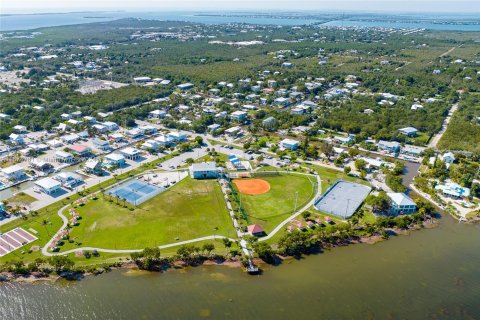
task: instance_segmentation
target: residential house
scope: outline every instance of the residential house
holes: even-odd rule
[[[61,190],[61,183],[53,178],[48,177],[43,179],[42,179],[35,182],[35,185],[43,192],[49,195],[55,194]]]
[[[92,151],[90,147],[83,145],[74,145],[66,147],[72,152],[72,153],[81,157],[86,157],[91,155]]]
[[[247,228],[248,233],[253,236],[260,237],[265,235],[266,233],[264,229],[258,224],[252,224],[254,225],[249,225]]]
[[[400,143],[399,143],[395,141],[387,141],[381,140],[377,143],[377,147],[382,150],[386,151],[390,153],[398,153],[400,150]]]
[[[285,139],[280,142],[280,146],[286,149],[292,150],[296,150],[298,147],[299,146],[299,142],[295,140],[291,139]]]
[[[416,128],[412,127],[407,127],[397,130],[401,133],[409,137],[413,137],[417,135],[418,130]]]
[[[415,202],[409,197],[403,193],[387,193],[387,195],[390,199],[391,200],[391,204],[390,213],[395,215],[402,214],[408,214],[416,212],[417,208]]]
[[[166,135],[175,142],[183,142],[187,140],[187,135],[178,131],[174,131],[176,132],[171,132]]]
[[[108,141],[102,139],[96,138],[94,138],[93,141],[94,146],[99,149],[105,151],[109,150],[111,147]]]
[[[120,167],[121,167],[125,165],[126,161],[125,157],[121,154],[117,153],[113,153],[106,155],[104,158],[104,162],[109,165],[114,165]]]
[[[16,181],[20,180],[26,176],[25,172],[23,168],[17,165],[14,165],[1,169],[1,174],[7,179],[11,181]]]
[[[102,174],[102,170],[101,163],[99,160],[95,159],[89,159],[85,162],[84,167],[85,172],[86,172],[90,174],[100,175]]]
[[[67,152],[66,152],[59,150],[55,152],[55,157],[57,161],[67,163],[71,163],[75,161],[75,159],[73,155]]]
[[[24,136],[23,134],[19,134],[13,133],[9,135],[9,140],[12,144],[17,145],[23,145],[25,143]]]
[[[471,192],[470,188],[463,187],[456,183],[450,181],[442,185],[442,184],[435,186],[435,190],[437,190],[441,191],[444,196],[450,197],[456,199],[462,199],[470,196]]]
[[[215,162],[203,162],[201,163],[193,163],[190,167],[189,169],[191,177],[195,179],[206,179],[217,178],[219,175],[220,169],[218,168],[217,167]]]
[[[135,160],[139,158],[141,155],[141,151],[135,148],[131,147],[128,147],[124,149],[119,152],[126,158],[131,160]]]
[[[230,118],[234,121],[239,122],[244,122],[247,118],[248,113],[244,111],[235,111],[230,114]]]

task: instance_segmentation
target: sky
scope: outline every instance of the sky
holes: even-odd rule
[[[166,10],[175,11],[222,11],[259,10],[294,11],[351,11],[374,12],[418,13],[431,12],[458,13],[471,13],[480,12],[480,0],[402,0],[370,0],[366,1],[356,0],[263,0],[157,0],[136,0],[132,1],[108,0],[1,0],[0,13],[4,14],[9,13],[60,12],[108,10],[143,11],[162,11]]]

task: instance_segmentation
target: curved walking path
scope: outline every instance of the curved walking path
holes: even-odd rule
[[[265,241],[271,238],[278,232],[284,228],[284,226],[290,222],[298,216],[307,210],[312,206],[316,203],[315,202],[322,193],[321,182],[320,176],[319,175],[315,175],[317,180],[318,187],[317,192],[309,203],[308,203],[298,211],[294,213],[289,217],[282,222],[273,230],[267,236],[259,238],[258,241]]]
[[[46,256],[65,255],[67,254],[85,250],[95,250],[99,252],[114,253],[127,253],[140,252],[144,249],[111,249],[92,247],[81,247],[61,252],[52,253],[48,251],[51,244],[60,233],[61,231],[65,229],[68,223],[68,219],[63,213],[64,210],[70,206],[70,203],[60,208],[57,212],[58,216],[62,219],[63,223],[60,228],[45,245],[41,250],[42,254]],[[197,242],[207,240],[213,240],[222,238],[226,238],[234,242],[238,240],[219,235],[212,235],[203,237],[162,245],[157,248],[163,249]]]

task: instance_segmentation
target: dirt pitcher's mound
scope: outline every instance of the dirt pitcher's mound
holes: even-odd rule
[[[250,195],[256,195],[263,194],[269,191],[270,189],[270,185],[267,181],[260,179],[241,179],[237,180],[233,180],[233,182],[236,186],[238,189],[240,193]]]

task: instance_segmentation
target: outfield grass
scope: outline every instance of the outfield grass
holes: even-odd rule
[[[141,249],[147,247],[163,245],[215,234],[231,237],[236,236],[234,231],[219,184],[214,180],[194,180],[188,177],[171,188],[141,205],[133,211],[123,207],[122,203],[110,202],[107,195],[105,199],[101,196],[96,200],[92,200],[84,206],[75,208],[81,216],[80,225],[72,228],[70,236],[74,243],[67,242],[61,247],[62,251],[84,246],[114,249]]]
[[[270,190],[266,193],[258,195],[241,195],[242,204],[248,216],[249,224],[259,223],[265,229],[267,233],[271,231],[280,223],[292,214],[295,206],[296,192],[298,191],[297,209],[303,207],[314,196],[315,192],[311,183],[316,183],[315,177],[295,174],[282,174],[277,176],[256,177],[270,183]]]

